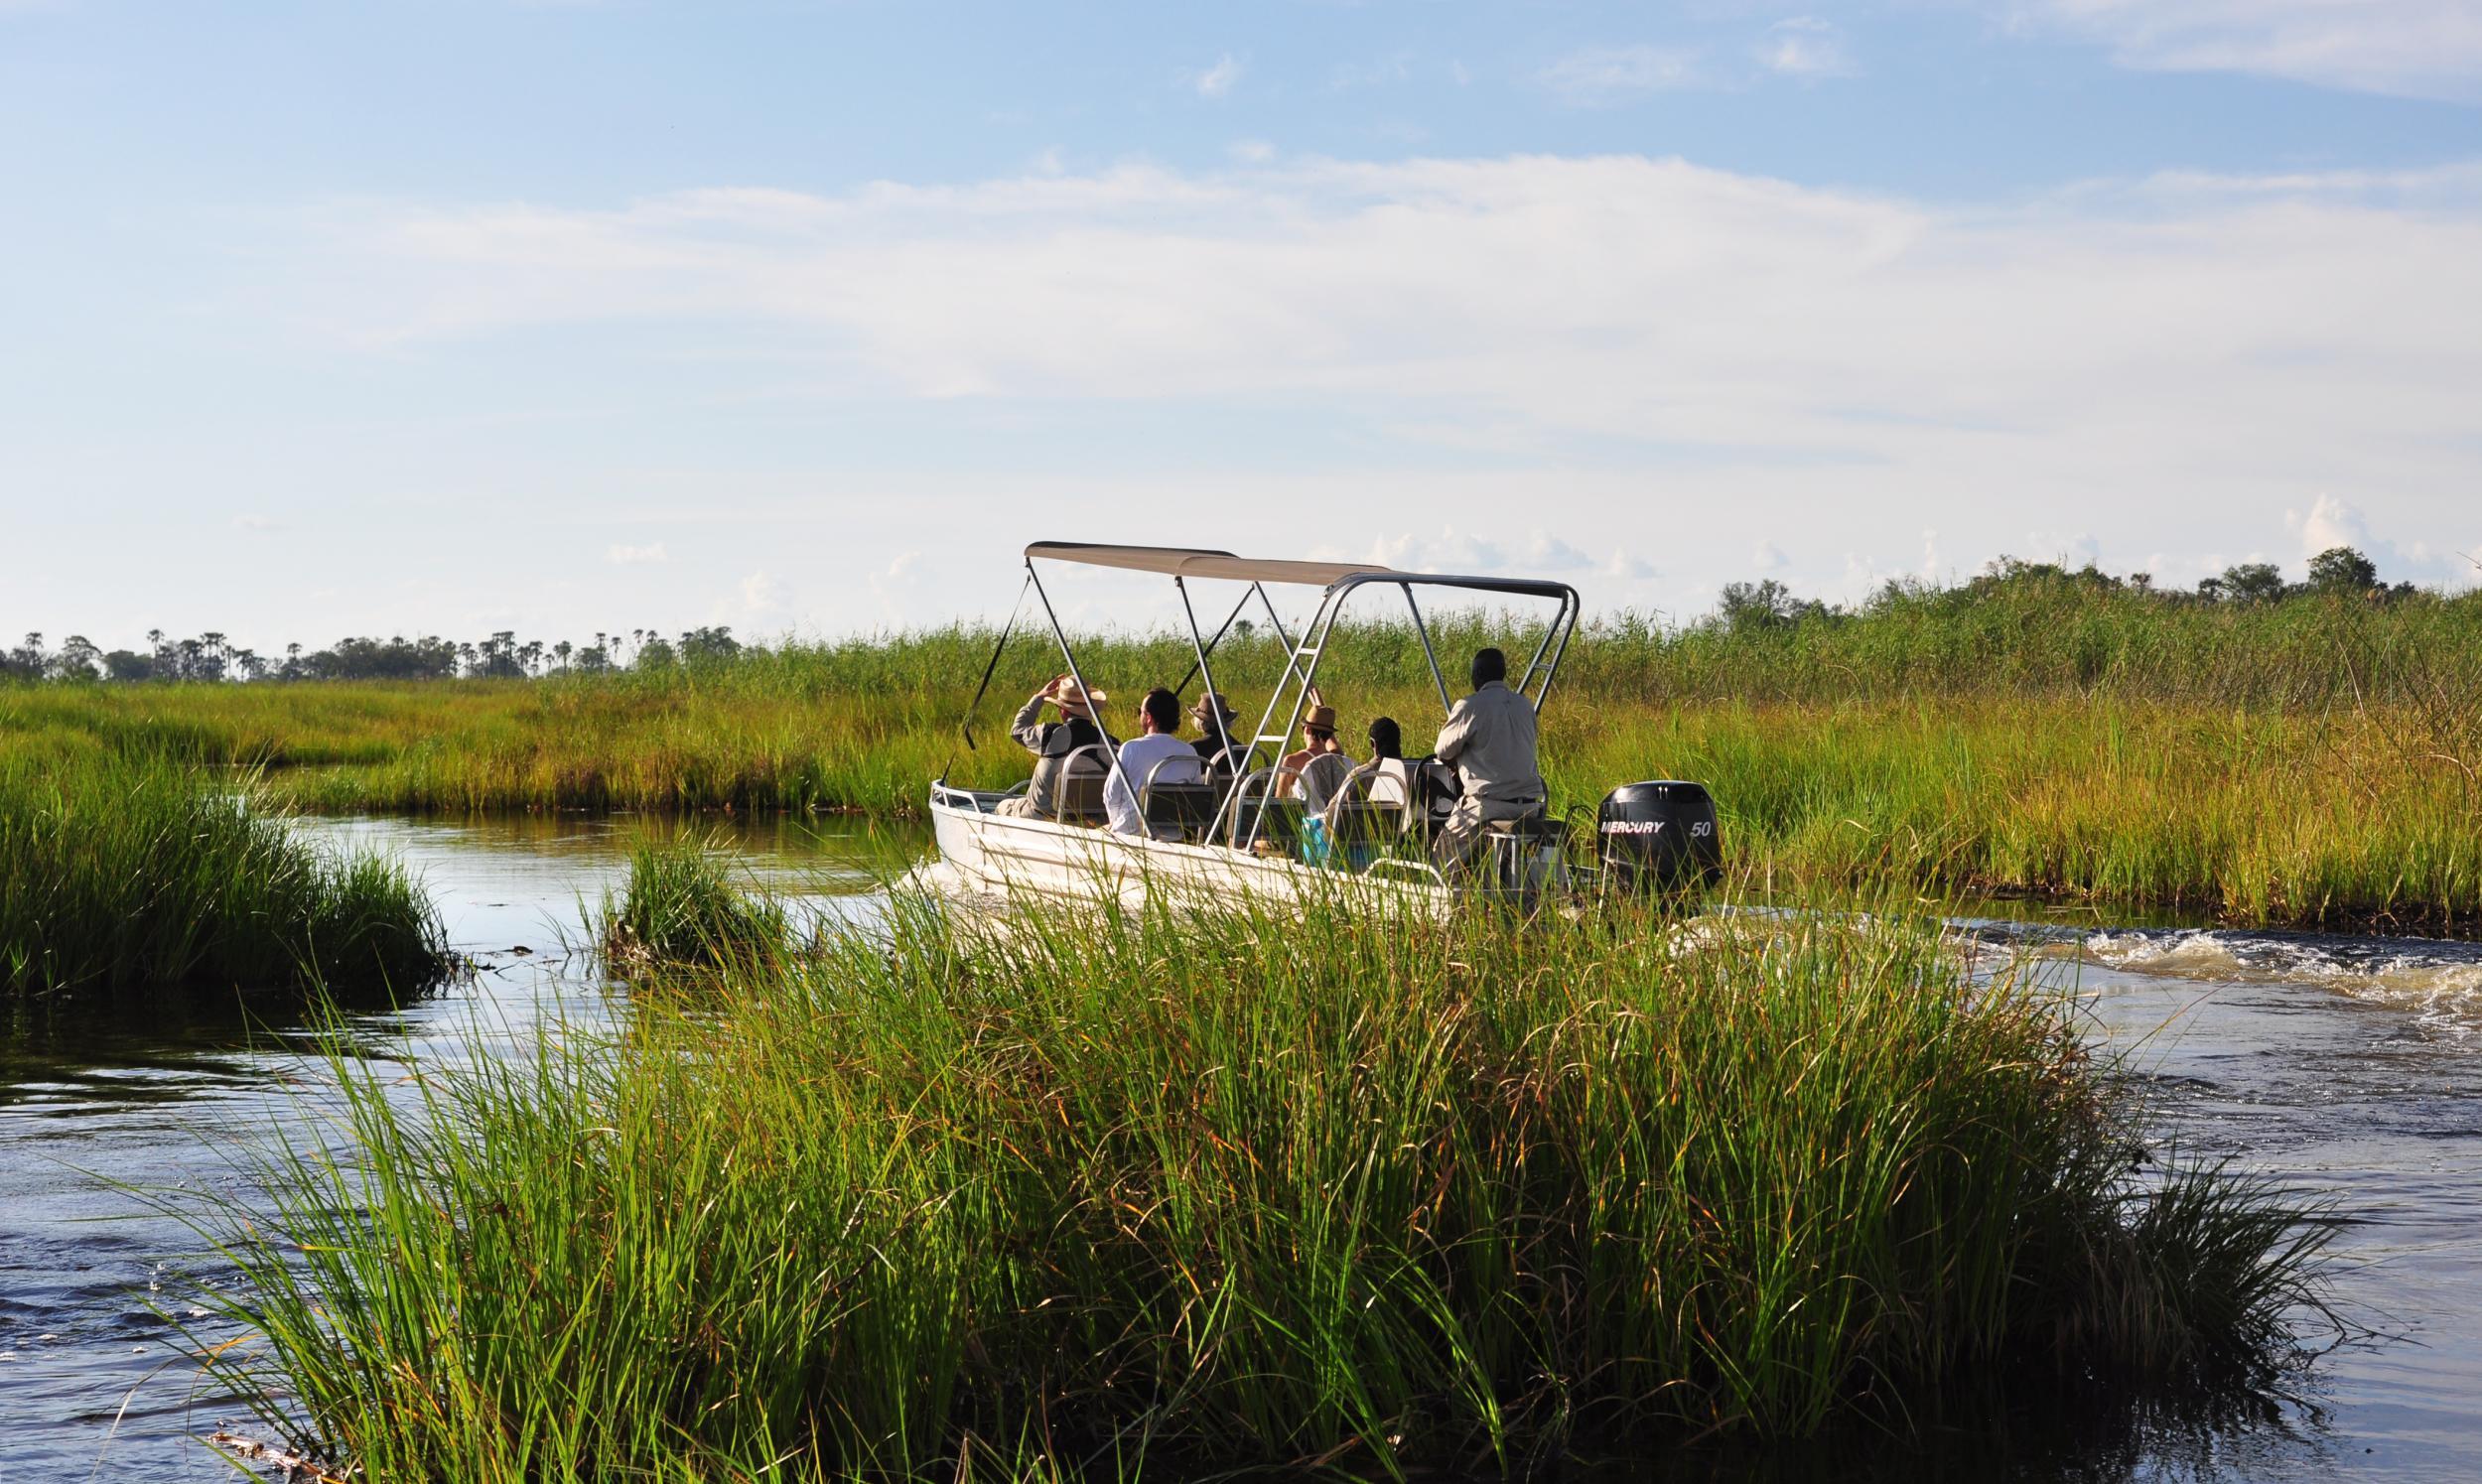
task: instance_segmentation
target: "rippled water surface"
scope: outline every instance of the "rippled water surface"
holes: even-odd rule
[[[1992,942],[2044,954],[2083,996],[2095,1036],[2128,1053],[2160,1111],[2160,1129],[2190,1155],[2224,1157],[2333,1196],[2344,1216],[2335,1292],[2358,1322],[2389,1337],[2338,1349],[2306,1372],[2292,1401],[2242,1419],[2052,1418],[2003,1428],[1977,1418],[1902,1447],[1864,1442],[1772,1457],[1708,1460],[1699,1477],[2315,1480],[2482,1479],[2482,946],[2404,939],[2155,928],[2117,930],[2018,920],[1974,923]],[[315,1121],[325,1069],[302,1032],[175,1005],[125,1006],[109,1024],[23,1016],[0,1037],[0,1479],[232,1477],[195,1438],[241,1415],[228,1399],[203,1393],[167,1339],[166,1309],[183,1319],[181,1266],[198,1241],[121,1187],[248,1192],[228,1153],[238,1140]],[[609,1009],[587,966],[564,946],[580,936],[578,906],[623,877],[626,823],[523,821],[455,825],[372,820],[316,824],[319,834],[399,852],[424,875],[476,976],[410,1011],[353,1021],[355,1045],[381,1061],[496,1054],[561,1023],[599,1020]],[[869,863],[887,856],[858,838],[783,824],[736,832],[757,869],[786,886],[871,910]]]

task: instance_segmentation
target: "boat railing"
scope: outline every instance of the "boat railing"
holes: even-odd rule
[[[1401,857],[1383,856],[1371,861],[1361,874],[1366,877],[1376,877],[1385,872],[1396,872],[1427,879],[1433,883],[1443,886],[1448,884],[1446,877],[1436,865],[1428,861]]]

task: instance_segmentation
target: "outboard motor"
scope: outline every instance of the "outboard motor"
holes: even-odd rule
[[[1620,890],[1668,891],[1705,884],[1722,874],[1722,854],[1717,814],[1711,794],[1699,783],[1669,780],[1626,784],[1605,795],[1597,811],[1598,858],[1607,883]]]

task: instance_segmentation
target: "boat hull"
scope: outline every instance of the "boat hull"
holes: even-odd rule
[[[1108,898],[1137,906],[1152,896],[1232,902],[1241,899],[1272,906],[1291,905],[1309,897],[1355,891],[1445,911],[1455,893],[1423,872],[1394,877],[1321,870],[1285,857],[1253,855],[1221,847],[1123,835],[1102,829],[1000,814],[934,794],[929,808],[940,862],[929,877],[934,885],[988,894],[1030,893],[1089,900]]]

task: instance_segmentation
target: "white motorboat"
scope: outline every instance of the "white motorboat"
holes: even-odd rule
[[[1606,796],[1595,818],[1590,860],[1569,859],[1576,829],[1558,813],[1490,827],[1472,868],[1449,879],[1431,860],[1433,821],[1410,772],[1394,791],[1361,784],[1342,790],[1315,816],[1290,797],[1282,762],[1300,737],[1325,651],[1350,599],[1367,589],[1396,590],[1421,643],[1445,715],[1452,704],[1417,592],[1440,589],[1550,603],[1554,607],[1521,674],[1512,673],[1509,687],[1541,711],[1578,623],[1582,602],[1573,586],[1553,580],[1418,573],[1362,564],[1246,558],[1213,550],[1039,542],[1025,549],[1026,590],[1038,600],[1068,673],[1082,692],[1087,680],[1045,589],[1037,562],[1149,572],[1172,578],[1192,646],[1190,678],[1215,693],[1215,652],[1253,603],[1262,608],[1288,659],[1252,734],[1229,737],[1238,755],[1223,785],[1124,777],[1112,748],[1094,743],[1069,756],[1051,817],[1030,817],[1001,806],[1026,790],[972,790],[935,779],[928,800],[939,860],[929,873],[934,883],[974,891],[1140,898],[1153,891],[1282,903],[1315,893],[1370,890],[1420,906],[1444,907],[1465,893],[1535,893],[1607,878],[1667,885],[1711,875],[1720,860],[1714,804],[1699,784],[1668,781],[1629,785]],[[1239,598],[1211,636],[1197,622],[1192,583],[1239,584]],[[1116,780],[1136,800],[1148,833],[1120,834],[1105,827],[1104,789]],[[1279,614],[1270,587],[1314,587],[1318,602],[1297,639]],[[967,714],[964,744],[974,748],[973,718],[1017,626],[1012,616]]]

